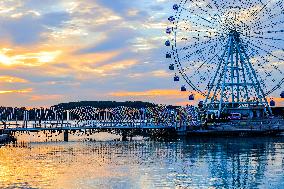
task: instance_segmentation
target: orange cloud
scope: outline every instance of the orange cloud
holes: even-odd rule
[[[17,93],[28,93],[32,92],[32,88],[27,88],[29,89],[15,90],[4,90],[0,91],[0,94]]]
[[[60,55],[61,51],[57,50],[49,51],[27,52],[25,52],[17,53],[17,51],[13,52],[13,50],[8,48],[2,48],[0,51],[0,62],[2,65],[9,66],[17,65],[28,66],[39,66],[45,64],[45,63],[54,62],[56,58]]]
[[[170,75],[167,71],[163,70],[155,70],[157,71],[152,71],[150,74],[156,77],[169,77]]]
[[[178,90],[172,89],[152,89],[154,90],[138,91],[121,91],[109,93],[110,96],[115,97],[121,97],[121,98],[125,97],[126,99],[139,100],[149,99],[153,100],[157,103],[161,103],[172,104],[183,106],[188,105],[196,105],[198,101],[202,100],[205,98],[203,96],[193,91],[182,92]],[[193,101],[187,101],[188,97],[190,94],[194,94],[195,100]]]
[[[94,68],[87,66],[81,67],[81,70],[87,72],[93,72],[97,74],[99,74],[103,76],[111,75],[115,75],[117,71],[126,69],[138,63],[137,62],[137,61],[133,59],[129,59],[131,60],[126,60],[113,63],[111,63],[101,66],[97,66],[99,67]]]
[[[164,96],[170,98],[177,98],[177,97],[181,98],[186,97],[187,99],[188,94],[192,94],[196,95],[197,98],[201,98],[202,96],[195,92],[182,92],[178,90],[159,89],[158,89],[154,89],[154,90],[141,91],[137,92],[133,92],[123,91],[110,93],[111,96],[121,97],[130,96],[136,96],[149,97]]]
[[[109,61],[111,59],[117,56],[122,52],[120,51],[114,51],[97,53],[81,54],[72,54],[75,52],[68,52],[68,49],[66,49],[64,55],[59,58],[65,61],[63,62],[77,63],[81,63],[78,65],[91,64],[95,64],[97,63]]]
[[[24,79],[18,77],[8,76],[0,76],[0,82],[3,83],[27,83],[28,81]]]
[[[89,72],[92,77],[94,76],[92,73],[107,75],[113,75],[109,72],[125,69],[136,63],[132,60],[127,60],[119,62],[111,62],[111,60],[123,52],[122,50],[118,50],[105,52],[87,53],[81,54],[76,52],[81,48],[85,48],[84,44],[73,45],[55,44],[52,45],[44,44],[37,45],[26,48],[15,46],[8,41],[4,41],[0,46],[0,67],[7,67],[11,68],[22,67],[42,67],[41,71],[46,75],[53,76],[59,76],[57,75],[65,76],[74,75],[78,78],[87,77]],[[98,64],[109,62],[107,65],[100,65]],[[57,66],[57,64],[66,64],[66,66]],[[97,67],[94,66],[98,65]]]
[[[30,99],[31,101],[35,101],[50,100],[55,100],[59,99],[64,95],[34,95],[33,96],[32,95]]]

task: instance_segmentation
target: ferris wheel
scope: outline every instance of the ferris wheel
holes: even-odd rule
[[[284,98],[284,92],[282,86],[284,82],[284,4],[283,0],[251,0],[241,1],[219,0],[180,0],[178,3],[173,5],[173,14],[168,17],[169,25],[166,29],[166,33],[169,39],[164,43],[167,48],[166,58],[169,63],[169,69],[174,72],[174,82],[181,82],[181,91],[189,91],[189,100],[194,100],[194,95],[198,93],[204,97],[204,106],[208,109],[215,109],[221,112],[228,107],[243,108],[247,108],[258,105],[264,106],[268,113],[271,113],[270,106],[275,106],[275,102],[272,98],[269,102],[269,97],[275,96]]]

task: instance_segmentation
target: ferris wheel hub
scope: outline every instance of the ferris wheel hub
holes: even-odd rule
[[[231,31],[230,29],[229,36],[232,36],[238,43],[240,40],[240,32],[236,31],[238,30],[233,29]]]

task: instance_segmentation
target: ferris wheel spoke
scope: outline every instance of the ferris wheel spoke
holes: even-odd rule
[[[195,40],[194,44],[189,45],[178,49],[177,50],[181,51],[182,50],[186,51],[187,50],[192,50],[192,48],[198,48],[198,45],[201,45],[211,43],[215,41],[216,40],[220,40],[218,38],[214,38],[213,40],[212,38],[206,41],[204,41],[196,42]]]
[[[270,30],[268,31],[266,32],[268,33],[284,33],[284,30]]]
[[[194,85],[185,73],[185,72],[181,64],[178,56],[175,58],[177,58],[177,62],[178,64],[177,69],[178,67],[178,72],[180,73],[185,80],[189,86],[191,86],[192,89],[197,92],[204,96],[206,95],[199,89]]]
[[[271,13],[272,13],[271,10],[273,10],[279,6],[277,3],[272,7],[268,9],[267,10],[267,5],[272,1],[270,0],[268,3],[264,4],[262,3],[263,6],[262,7],[258,12],[255,11],[250,15],[254,17],[253,21],[254,19],[254,21],[258,20],[258,21],[264,17],[259,17],[260,15],[258,14],[262,13],[264,14],[262,15],[266,16],[265,19],[266,19],[272,16]],[[279,0],[278,2],[280,2]]]
[[[202,53],[200,52],[201,53],[194,53],[199,55],[198,56],[201,58],[195,58],[198,60],[202,62],[203,62],[196,70],[192,76],[189,78],[192,78],[195,73],[195,72],[199,72],[199,71],[202,67],[204,65],[207,63],[207,64],[211,62],[208,62],[209,60],[212,61],[211,58],[210,56],[210,58],[206,60],[206,59]],[[189,65],[192,66],[196,65],[196,62],[191,62],[193,63]],[[218,55],[214,56],[213,57],[212,59],[213,59]],[[190,69],[190,67],[187,68]],[[190,62],[189,59],[188,61]]]
[[[215,6],[217,11],[219,14],[216,15],[220,18],[220,13],[221,15],[224,14],[225,11],[220,9],[224,8],[223,5],[224,7],[224,2],[222,6],[222,3],[221,5],[216,2],[223,2],[221,1],[217,0],[219,1],[213,0],[212,0],[214,5]]]
[[[217,29],[210,26],[206,25],[193,21],[190,22],[196,26],[202,27],[206,27],[204,28],[199,29],[197,27],[195,30],[203,32],[201,31],[208,31],[208,33],[215,33],[221,35],[222,33],[218,31],[215,30]],[[187,31],[192,30],[193,32],[193,29],[188,29],[190,28],[186,26],[182,26],[185,24],[189,24],[186,19],[182,19],[182,22],[177,22],[175,27],[172,29],[182,31]]]
[[[270,22],[269,24],[260,26],[257,27],[256,30],[268,28],[274,27],[278,25],[279,24],[283,24],[284,22],[284,21],[277,21],[275,22]]]
[[[202,16],[199,15],[194,12],[196,11],[192,11],[187,8],[182,7],[182,9],[188,12],[201,19],[207,22],[208,23],[212,24],[215,23],[211,21]],[[211,18],[212,20],[212,17]]]
[[[196,29],[189,29],[189,27],[186,27],[184,26],[177,29],[174,29],[174,31],[180,31],[187,32],[191,32],[195,33],[193,32],[200,33],[209,33],[209,36],[207,34],[208,38],[210,36],[213,37],[217,37],[217,36],[222,34],[222,33],[217,31],[205,29],[198,29],[200,30]],[[211,33],[217,34],[219,35],[211,36],[211,35]]]
[[[219,1],[213,0],[212,0],[214,5],[218,11],[219,12],[221,12],[220,8],[218,7],[220,7],[217,2]]]
[[[182,61],[185,61],[184,64],[188,64],[189,62],[189,65],[193,66],[197,66],[198,65],[197,60],[199,62],[201,61],[205,63],[202,65],[208,65],[208,63],[211,63],[207,61],[210,60],[213,54],[213,56],[214,58],[214,55],[213,53],[216,51],[213,52],[209,51],[206,51],[206,47],[205,47],[203,48],[202,48],[192,52],[193,53],[188,54],[181,58]],[[210,58],[205,58],[205,57],[209,57]],[[195,59],[196,61],[194,61]]]
[[[276,49],[271,50],[273,49],[269,49],[272,53],[273,51],[274,50],[282,50],[283,52],[283,49],[279,49],[278,47],[272,46],[268,44],[258,41],[256,41],[254,42],[260,45],[264,45],[275,48]],[[268,55],[272,56],[276,56],[274,55],[271,53]],[[247,43],[248,45],[253,43],[250,42]],[[264,49],[260,49],[263,51],[264,51]],[[255,48],[250,47],[253,49]],[[274,57],[276,58],[278,57]]]
[[[185,60],[189,59],[192,55],[197,54],[201,51],[207,48],[207,46],[204,47],[199,49],[197,49],[197,50],[192,52],[192,53],[186,55],[185,57],[179,59],[184,60]]]
[[[207,53],[206,55],[210,57],[207,59],[205,57],[203,53],[202,54],[203,50],[202,50],[197,53],[201,56],[201,60],[203,60],[203,63],[200,65],[202,66],[200,66],[196,69],[197,71],[201,69],[201,67],[205,65],[205,64],[209,64],[213,59],[214,58],[218,55],[219,52],[220,54],[220,51],[224,50],[222,49],[218,52],[218,53],[214,55],[212,59],[209,54],[211,53]],[[216,44],[212,45],[209,47],[206,48],[211,49],[213,46],[213,49],[215,45]]]
[[[206,64],[208,64],[212,62],[216,57],[220,60],[219,53],[224,49],[222,49],[217,53],[212,57],[213,58],[208,59],[201,64],[194,72],[192,76],[189,78],[193,78],[193,76],[197,74],[198,72],[199,74],[199,70]]]
[[[246,39],[247,37],[249,41],[250,40],[252,42],[254,42],[260,45],[265,45],[271,48],[273,48],[277,50],[279,50],[279,47],[274,46],[266,43],[262,41],[256,40],[258,39],[253,39],[248,36],[244,36]]]
[[[185,73],[183,69],[179,67],[178,70],[179,72],[185,80],[188,85],[192,87],[191,88],[195,91],[198,92],[203,96],[205,96],[205,94],[194,85]]]
[[[214,30],[214,27],[210,25],[203,24],[198,22],[196,22],[192,20],[191,23],[193,23],[193,24],[201,26]],[[187,17],[187,19],[191,18],[189,19],[193,19],[195,18],[190,15],[185,16]]]
[[[196,35],[192,36],[188,35],[181,36],[178,40],[185,42],[188,41],[194,41],[196,42],[197,40],[198,44],[200,42],[206,41],[205,42],[215,38],[219,39],[217,38],[219,37],[218,35],[210,36],[206,35],[202,35],[198,34],[196,37]],[[189,36],[190,38],[187,37]]]
[[[185,57],[181,58],[181,60],[187,60],[187,58],[189,62],[189,57],[190,59],[192,55],[197,54],[201,57],[200,58],[203,62],[203,64],[195,71],[198,72],[200,70],[203,65],[211,63],[211,62],[218,54],[222,49],[215,55],[213,54],[214,55],[212,59],[209,55],[213,53],[206,52],[204,56],[203,52],[204,52],[203,50],[207,48],[208,49],[210,49],[207,51],[211,51],[211,50],[216,48],[217,46],[217,42],[219,41],[217,41],[212,45],[205,44],[203,45],[207,45],[206,46],[196,50],[191,53],[186,55]],[[208,60],[207,58],[206,60],[205,56],[209,56]],[[192,78],[191,76],[190,78]]]
[[[207,41],[205,42],[198,42],[200,43],[194,42],[193,44],[180,48],[176,49],[177,51],[188,50],[192,48],[197,47],[197,45],[201,45],[206,44],[209,42]]]
[[[280,58],[275,55],[274,55],[268,51],[254,44],[250,43],[247,44],[250,46],[252,46],[257,48],[265,52],[270,55],[279,60],[284,61],[284,59]]]
[[[261,12],[265,10],[267,6],[271,1],[272,0],[269,0],[268,3],[264,4],[260,1],[263,6],[262,7],[259,11],[254,11],[251,15],[252,17],[253,15],[256,19],[257,17]]]
[[[189,57],[194,54],[197,53],[201,52],[202,51],[207,48],[207,49],[212,51],[212,48],[214,48],[214,46],[217,46],[217,41],[212,41],[209,43],[205,43],[201,45],[200,45],[197,47],[196,47],[197,49],[198,50],[194,50],[191,54],[187,54],[187,57]],[[214,42],[215,42],[213,45],[210,43]],[[202,47],[204,44],[206,46]],[[190,49],[191,51],[194,49]],[[194,45],[196,46],[197,46],[198,45]],[[187,52],[186,50],[185,52]]]
[[[272,93],[278,89],[281,88],[282,84],[283,86],[284,80],[284,76],[281,81],[274,87],[269,91],[266,93],[266,96],[270,95]]]
[[[217,15],[213,15],[213,17],[209,12],[213,10],[213,9],[212,5],[208,2],[203,0],[203,2],[206,2],[207,4],[202,6],[205,6],[203,7],[210,9],[210,11],[204,9],[196,3],[195,5],[201,10],[204,12],[208,13],[206,14],[212,19],[210,20],[214,20],[213,22],[213,24],[215,20],[216,21],[220,24],[221,24],[220,20],[217,18],[221,18]],[[217,8],[216,5],[215,7]],[[217,16],[219,17],[216,17]]]
[[[283,13],[277,14],[276,12],[275,14],[265,18],[265,19],[260,20],[262,21],[258,20],[252,24],[252,25],[251,29],[255,29],[253,28],[258,27],[262,25],[263,24],[268,23],[266,22],[271,22],[271,20],[276,18],[280,16],[283,16]]]

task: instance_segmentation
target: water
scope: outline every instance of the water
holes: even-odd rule
[[[32,142],[0,147],[0,188],[95,188],[120,188],[124,189],[131,188],[221,188],[283,188],[284,184],[284,137],[275,138],[230,138],[194,139],[167,141],[138,140],[132,141],[70,142],[50,142],[44,143]]]

